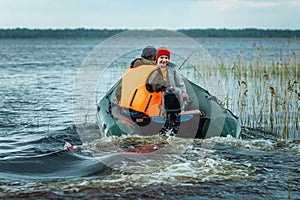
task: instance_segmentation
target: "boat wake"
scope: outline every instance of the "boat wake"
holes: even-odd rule
[[[49,197],[65,196],[70,193],[78,197],[81,191],[93,191],[96,196],[102,194],[94,191],[104,190],[109,197],[117,192],[137,187],[136,194],[143,188],[148,187],[155,189],[158,185],[163,189],[178,187],[180,191],[171,190],[175,193],[184,191],[188,192],[188,188],[199,185],[227,185],[226,188],[239,186],[246,181],[248,186],[261,188],[261,192],[268,190],[272,187],[272,177],[277,177],[279,173],[284,173],[281,167],[300,173],[292,167],[297,163],[296,159],[300,154],[300,143],[260,138],[254,139],[238,139],[231,136],[223,137],[214,137],[207,139],[198,139],[171,137],[128,135],[127,136],[98,138],[88,143],[80,143],[73,126],[52,137],[39,140],[46,142],[52,141],[52,150],[36,149],[35,154],[24,156],[21,151],[16,155],[4,156],[0,158],[0,189],[5,197],[22,197],[26,196],[32,197],[42,191],[41,195]],[[74,153],[63,148],[62,139],[73,144]],[[276,159],[281,165],[269,166],[265,159],[274,160],[274,152],[276,152]],[[266,181],[268,188],[255,186],[262,181]],[[291,177],[283,177],[282,183],[286,183]],[[93,131],[93,125],[89,131]],[[70,138],[75,139],[74,143]],[[36,143],[32,141],[28,143]]]

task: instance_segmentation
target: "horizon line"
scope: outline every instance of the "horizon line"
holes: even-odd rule
[[[165,28],[94,28],[80,27],[74,28],[69,27],[61,28],[49,28],[51,27],[45,28],[36,28],[20,27],[8,28],[4,28],[0,27],[0,30],[14,30],[18,29],[37,30],[79,30],[77,29],[86,30],[262,30],[266,31],[270,30],[275,31],[273,30],[278,30],[282,31],[283,30],[296,31],[300,31],[300,27],[299,29],[285,28],[258,28],[254,27],[234,28],[225,28],[227,27],[220,28],[216,28],[212,27],[208,28],[199,28],[195,27],[191,28],[179,28],[175,29]]]

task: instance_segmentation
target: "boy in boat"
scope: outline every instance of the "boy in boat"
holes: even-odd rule
[[[176,66],[175,64],[170,62],[170,52],[168,48],[163,46],[162,46],[158,48],[157,55],[157,64],[161,71],[162,71],[163,77],[167,83],[168,87],[169,88],[173,88],[180,89],[181,95],[183,99],[184,100],[188,100],[188,96],[186,92],[186,88],[183,80],[180,73],[176,70]]]
[[[163,75],[163,77],[166,82],[168,87],[163,97],[163,111],[166,117],[165,119],[165,123],[163,127],[159,132],[159,135],[176,135],[179,129],[180,122],[179,117],[179,113],[185,110],[184,109],[185,104],[184,101],[189,101],[189,97],[186,92],[186,88],[183,80],[180,73],[176,69],[176,65],[170,62],[170,50],[166,47],[162,46],[158,48],[157,59],[157,65],[160,69]]]

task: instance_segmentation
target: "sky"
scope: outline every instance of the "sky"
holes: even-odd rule
[[[41,0],[0,0],[0,28],[44,28],[61,29],[68,28],[123,29],[152,29],[159,28],[172,30],[198,28],[202,29],[209,28],[226,28],[230,29],[251,28],[274,29],[300,29],[300,0],[145,0]]]

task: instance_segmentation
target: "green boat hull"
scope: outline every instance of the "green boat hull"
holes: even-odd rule
[[[176,136],[178,137],[191,138],[207,138],[217,136],[225,137],[229,135],[238,138],[240,134],[241,128],[237,117],[229,110],[223,107],[219,101],[206,90],[192,82],[184,78],[188,95],[193,101],[189,103],[185,106],[185,111],[180,116],[180,125],[179,130]],[[98,125],[103,136],[120,136],[125,134],[149,136],[150,135],[156,135],[163,126],[164,124],[164,116],[151,117],[151,121],[148,125],[142,126],[138,125],[129,118],[121,113],[121,109],[117,104],[115,100],[115,91],[116,87],[119,83],[119,80],[97,104],[97,115]],[[199,111],[201,111],[201,115]]]

